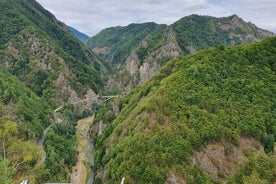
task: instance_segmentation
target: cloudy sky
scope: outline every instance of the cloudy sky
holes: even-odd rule
[[[152,22],[170,24],[185,16],[192,14],[207,15],[218,17],[229,16],[233,14],[236,14],[248,22],[250,21],[259,27],[272,31],[276,33],[276,0],[37,0],[42,6],[54,14],[58,19],[75,28],[91,36],[94,35],[104,28],[121,25],[121,26],[125,26],[131,23],[135,23]]]

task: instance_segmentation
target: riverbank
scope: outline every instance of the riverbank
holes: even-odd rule
[[[78,159],[77,163],[75,167],[73,167],[71,177],[71,183],[74,184],[85,184],[88,179],[92,174],[92,172],[90,168],[93,162],[92,152],[93,146],[90,141],[88,135],[89,129],[94,119],[94,116],[91,116],[84,119],[78,121],[76,129],[77,138],[78,142]]]

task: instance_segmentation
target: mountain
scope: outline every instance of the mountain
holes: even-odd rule
[[[75,133],[75,116],[82,118],[83,108],[77,107],[81,110],[76,111],[73,104],[78,101],[92,98],[104,88],[104,82],[102,76],[107,71],[100,59],[81,42],[75,38],[66,25],[58,20],[34,0],[0,0],[0,7],[0,120],[0,184],[20,183],[25,178],[31,183],[64,182],[69,182],[72,168],[77,160],[77,153],[76,149],[77,139]],[[42,145],[38,145],[38,141],[42,136],[43,132],[48,132]],[[59,107],[64,107],[59,113],[53,110]],[[91,108],[91,104],[87,103],[88,108]],[[83,113],[91,112],[87,110]]]
[[[141,32],[133,32],[133,27],[142,26],[133,24],[126,27],[108,28],[88,40],[88,46],[105,61],[114,72],[114,76],[110,77],[107,85],[111,87],[124,88],[130,89],[135,86],[144,82],[151,78],[165,63],[174,57],[183,54],[187,55],[195,52],[199,50],[206,49],[213,46],[220,45],[227,46],[253,42],[273,35],[273,33],[261,29],[250,23],[246,23],[236,15],[222,18],[218,18],[207,16],[192,15],[183,18],[169,26],[163,25],[155,25],[156,28],[160,27],[157,32],[143,32],[147,28],[147,24],[142,24],[144,28]],[[145,35],[135,40],[135,44],[124,46],[139,35],[139,33],[143,33]],[[124,53],[123,57],[117,57],[117,52]],[[124,34],[120,34],[119,30],[123,30]]]
[[[108,28],[103,30],[95,36],[91,38],[87,41],[87,45],[100,57],[102,58],[105,63],[108,67],[110,71],[114,72],[117,68],[116,65],[123,65],[126,58],[132,50],[138,46],[140,42],[148,36],[148,35],[157,34],[161,32],[165,29],[166,25],[159,25],[152,22],[137,24],[131,24],[125,27],[120,26]]]
[[[14,121],[18,121],[19,125],[22,126],[22,132],[28,139],[32,138],[37,139],[41,136],[44,128],[48,126],[51,122],[51,117],[52,115],[51,110],[49,105],[40,98],[16,77],[11,75],[11,74],[0,69],[0,106],[1,112],[0,110],[1,117],[10,117],[10,119]]]
[[[66,25],[58,21],[54,16],[44,9],[34,0],[27,1],[7,0],[1,0],[0,23],[1,27],[0,56],[0,66],[17,77],[39,96],[47,99],[55,105],[55,103],[63,103],[68,101],[72,102],[84,97],[90,90],[97,93],[103,88],[103,81],[101,74],[105,69],[98,57],[89,50],[84,44],[79,41],[71,34]]]
[[[19,183],[21,176],[29,178],[35,176],[29,172],[37,168],[35,164],[39,162],[45,154],[42,148],[38,146],[36,142],[42,134],[44,128],[51,124],[53,115],[50,107],[47,102],[44,101],[40,98],[16,77],[0,69],[0,129],[1,141],[0,162],[1,168],[5,168],[4,173],[0,168],[0,182],[5,184],[14,183]]]
[[[73,146],[75,146],[76,139],[73,126],[66,124],[53,124],[56,115],[54,113],[49,103],[43,99],[39,97],[22,82],[16,77],[5,71],[1,67],[0,72],[0,132],[1,138],[0,163],[1,167],[0,172],[0,183],[6,184],[19,183],[26,179],[30,182],[37,183],[44,183],[47,181],[62,181],[66,176],[70,166],[75,165],[76,159],[76,153]],[[37,144],[37,142],[41,137],[44,130],[52,124],[53,125],[43,144],[47,149],[44,151],[42,147]],[[61,154],[61,149],[66,153]]]
[[[273,152],[276,135],[276,105],[276,36],[252,44],[228,47],[218,46],[187,56],[180,56],[168,62],[153,78],[142,85],[131,91],[129,95],[119,101],[117,105],[113,104],[109,109],[105,108],[98,113],[93,129],[93,137],[96,153],[95,161],[96,171],[96,183],[119,183],[124,176],[126,183],[242,183],[251,183],[255,181],[259,183],[272,183],[276,180],[275,176],[276,162],[275,155],[269,153]]]
[[[77,38],[81,41],[85,43],[86,43],[89,38],[89,36],[85,34],[70,26],[68,26],[68,28],[75,36]]]
[[[68,26],[61,22],[34,0],[0,0],[0,7],[0,183],[10,184],[19,183],[27,179],[29,183],[70,183],[70,176],[78,178],[72,171],[74,165],[82,162],[89,151],[86,147],[83,152],[78,143],[84,141],[92,148],[86,134],[76,136],[76,125],[78,120],[97,112],[93,126],[86,127],[92,135],[95,146],[95,166],[84,162],[87,171],[92,170],[89,180],[95,175],[95,183],[119,183],[124,176],[127,183],[215,183],[224,182],[267,183],[275,181],[275,155],[269,153],[273,152],[276,130],[275,123],[275,37],[254,44],[228,48],[224,46],[257,41],[273,34],[258,28],[252,24],[243,22],[237,15],[220,19],[211,17],[194,15],[184,18],[169,26],[152,23],[132,24],[125,27],[108,28],[89,40],[88,44],[94,52],[72,34]],[[118,93],[122,89],[134,87],[150,79],[138,88],[132,90],[129,95],[103,96]],[[211,47],[216,47],[188,56],[179,56]],[[110,98],[114,99],[114,103],[109,103]],[[91,123],[94,116],[88,118]]]

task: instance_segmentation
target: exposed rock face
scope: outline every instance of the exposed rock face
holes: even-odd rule
[[[130,42],[132,37],[139,40],[142,37],[136,37],[140,32],[136,30],[135,32],[130,31],[131,29],[127,27],[121,28],[128,33],[129,37],[124,36],[116,29],[120,28],[110,28],[97,35],[90,40],[90,44],[93,51],[101,57],[112,72],[112,75],[107,83],[107,87],[115,87],[123,89],[129,89],[143,83],[148,80],[159,71],[159,70],[166,62],[180,54],[192,54],[199,50],[205,49],[219,45],[238,45],[244,43],[249,43],[260,40],[266,37],[275,35],[271,32],[263,30],[251,23],[246,22],[236,15],[220,18],[196,15],[192,15],[183,18],[171,25],[165,27],[160,31],[144,35],[143,40],[137,42],[133,45],[130,45],[123,47],[125,43]]]
[[[237,165],[242,162],[245,157],[244,151],[249,151],[255,153],[260,153],[264,152],[263,148],[259,142],[252,138],[241,137],[239,146],[234,145],[229,143],[225,144],[221,143],[209,144],[204,150],[195,152],[192,158],[193,164],[196,165],[202,169],[213,179],[224,183],[226,182],[223,178],[223,176],[231,176],[235,173],[237,169]]]
[[[186,184],[186,181],[182,179],[179,179],[177,176],[176,177],[174,173],[170,171],[167,175],[167,180],[165,184]]]
[[[266,37],[270,37],[274,35],[272,32],[266,31],[259,28],[253,24],[244,22],[243,20],[236,15],[232,15],[234,16],[231,16],[231,20],[225,23],[223,21],[219,21],[217,24],[219,27],[220,28],[225,31],[234,30],[237,28],[240,28],[240,31],[243,32],[247,32],[247,34],[243,35],[237,32],[235,33],[231,33],[229,36],[229,37],[232,41],[231,42],[232,45],[238,44],[234,41],[236,37],[240,42],[245,43],[250,43],[254,41],[257,41],[262,38]],[[257,34],[255,34],[252,31],[253,28],[255,30]]]
[[[234,15],[233,17],[229,22],[225,23],[219,22],[218,24],[221,29],[226,31],[230,29],[234,29],[239,27],[242,28],[243,26],[242,21],[238,16]]]
[[[98,54],[99,55],[106,55],[110,52],[108,47],[101,47],[103,48],[99,47],[96,47],[92,49],[94,53]]]
[[[135,50],[132,51],[130,55],[126,58],[125,67],[121,70],[117,76],[112,77],[108,82],[108,86],[115,86],[121,88],[125,88],[130,89],[136,85],[141,84],[150,79],[153,75],[157,73],[164,64],[169,60],[179,55],[182,53],[177,41],[174,33],[172,29],[168,28],[164,34],[164,43],[160,47],[153,51],[142,61],[139,58]],[[146,39],[142,41],[139,47],[147,48],[148,44]]]
[[[139,69],[138,66],[140,65],[140,61],[136,53],[133,51],[128,57],[126,60],[126,63],[125,70],[129,72],[131,76],[135,74],[138,70]]]
[[[19,57],[19,50],[13,46],[11,45],[8,46],[8,51],[14,59],[18,59]]]
[[[169,60],[181,54],[181,50],[178,44],[173,31],[170,28],[166,31],[165,36],[165,43],[161,47],[154,51],[144,60],[143,64],[139,69],[140,78],[139,83],[140,84],[150,79],[153,75],[157,73],[164,64]]]
[[[194,46],[191,45],[186,47],[187,49],[191,54],[196,52],[196,48],[195,50]]]
[[[34,32],[22,31],[22,35],[18,35],[17,42],[10,42],[7,47],[7,53],[4,58],[4,62],[0,63],[3,68],[9,68],[11,64],[11,60],[24,60],[26,63],[25,73],[22,73],[22,75],[33,72],[44,71],[48,73],[57,73],[57,77],[53,79],[53,84],[56,90],[55,98],[62,104],[66,101],[70,103],[74,103],[78,101],[85,97],[80,97],[74,89],[70,85],[70,81],[72,77],[72,73],[69,67],[66,62],[58,53],[54,51],[53,47],[44,40],[40,39],[38,35]],[[91,98],[91,96],[95,96],[95,92],[88,88],[85,98]],[[24,50],[18,48],[17,43],[18,42],[22,43]],[[91,104],[87,103],[86,106],[91,108]]]

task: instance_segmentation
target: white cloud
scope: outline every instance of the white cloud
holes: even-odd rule
[[[276,17],[276,0],[264,0],[260,1],[254,0],[169,0],[105,0],[38,0],[39,3],[55,15],[58,19],[75,28],[91,36],[95,34],[104,28],[119,25],[124,26],[133,23],[152,22],[170,24],[185,16],[192,14],[208,15],[220,17],[234,14],[238,15],[246,21],[250,21],[260,27],[266,29],[276,32],[276,27],[275,23]]]

